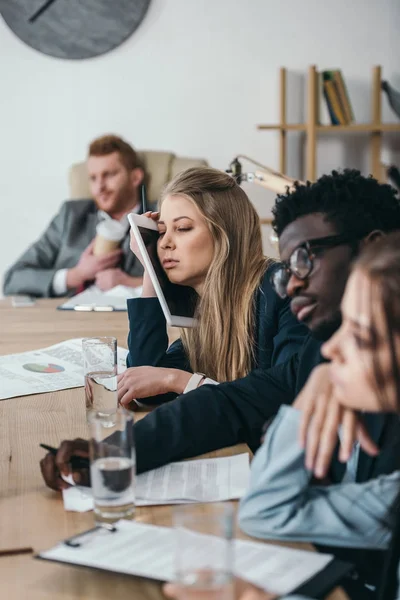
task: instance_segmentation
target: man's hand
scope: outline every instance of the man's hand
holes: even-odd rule
[[[352,410],[341,405],[334,394],[334,389],[331,382],[329,364],[324,364],[316,367],[312,372],[305,386],[292,406],[303,412],[299,433],[301,445],[306,449],[306,467],[313,472],[316,477],[323,478],[327,474],[338,439],[338,432],[341,425],[341,446],[339,458],[342,462],[347,462],[352,454],[354,444],[357,440],[365,452],[373,456],[377,455],[379,450],[368,434],[358,414]]]
[[[187,587],[174,583],[170,583],[163,586],[163,591],[166,597],[176,600],[219,600],[225,597],[222,593],[220,589],[212,590],[204,590]],[[269,593],[241,579],[236,578],[234,583],[235,587],[234,592],[234,596],[235,600],[274,600],[277,596]]]
[[[137,277],[132,277],[128,275],[119,268],[111,268],[98,272],[95,279],[95,283],[98,288],[103,291],[107,291],[118,285],[122,285],[130,287],[136,287],[142,285],[142,278]]]
[[[66,476],[72,473],[75,483],[82,485],[90,485],[90,474],[88,469],[84,469],[77,471],[71,471],[70,461],[73,456],[89,458],[89,445],[87,441],[80,438],[70,441],[63,441],[60,446],[56,455],[49,453],[40,461],[40,466],[42,475],[47,486],[57,491],[71,487],[61,478],[61,474]]]
[[[133,400],[154,396],[171,392],[182,393],[192,375],[191,373],[175,369],[147,366],[128,368],[125,372],[118,376],[118,400],[124,406],[128,406]]]
[[[110,269],[116,266],[120,260],[122,255],[122,249],[117,249],[102,256],[94,256],[93,252],[94,240],[93,240],[82,254],[77,264],[74,268],[68,270],[67,275],[67,286],[69,289],[78,287],[87,281],[93,281],[100,272]]]

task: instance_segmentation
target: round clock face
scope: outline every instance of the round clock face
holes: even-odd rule
[[[20,39],[33,48],[43,53],[54,57],[70,59],[81,59],[93,57],[109,51],[118,46],[134,32],[145,16],[151,0],[0,0],[0,13],[9,27]]]

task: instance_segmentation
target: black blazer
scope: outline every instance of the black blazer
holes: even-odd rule
[[[252,368],[268,369],[273,366],[284,362],[299,350],[307,333],[307,328],[299,323],[290,311],[290,301],[280,299],[272,288],[270,281],[271,273],[278,266],[274,264],[266,272],[256,296],[256,329],[254,354],[255,358]],[[168,348],[168,340],[165,320],[161,307],[157,298],[139,298],[128,300],[129,335],[128,342],[129,353],[127,360],[127,367],[146,365],[179,369],[191,372],[193,371],[180,339],[176,341]],[[177,394],[165,394],[142,400],[147,403],[158,404],[174,398]]]
[[[301,349],[285,362],[267,369],[255,369],[247,376],[232,382],[222,383],[218,385],[204,385],[193,391],[180,396],[174,402],[162,404],[134,425],[138,473],[161,466],[170,462],[196,456],[219,449],[246,442],[254,453],[259,446],[264,423],[276,414],[281,404],[291,404],[304,384],[314,366],[321,362],[320,348],[321,344],[308,334]]]

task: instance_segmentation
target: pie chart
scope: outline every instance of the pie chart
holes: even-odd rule
[[[45,364],[35,363],[30,363],[22,365],[24,369],[31,372],[44,373],[54,373],[63,372],[65,369],[61,366],[56,364],[50,363]]]

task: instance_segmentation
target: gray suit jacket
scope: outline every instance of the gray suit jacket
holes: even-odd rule
[[[26,251],[6,273],[4,281],[4,295],[21,294],[28,294],[40,297],[53,297],[52,284],[53,278],[57,270],[65,268],[71,268],[76,265],[81,255],[95,236],[98,219],[98,210],[93,200],[72,200],[64,203],[59,212],[53,219],[41,237],[30,247]],[[122,246],[124,252],[121,267],[126,273],[132,276],[142,276],[143,268],[130,249],[130,236],[128,231],[123,241]]]

